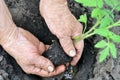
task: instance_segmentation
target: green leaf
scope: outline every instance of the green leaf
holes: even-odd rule
[[[107,16],[112,18],[113,19],[114,19],[114,14],[111,10],[105,9],[105,13],[107,14],[104,15],[108,15]],[[113,20],[113,21],[114,21],[115,20]]]
[[[120,43],[120,36],[115,34],[116,33],[111,32],[111,34],[110,39],[114,42]]]
[[[91,1],[89,0],[85,0],[88,2],[86,2],[82,5],[89,7],[96,7],[97,5],[96,1],[92,0]]]
[[[83,15],[81,15],[79,21],[85,23],[86,25],[87,21],[87,15],[85,14]]]
[[[83,3],[84,0],[74,0],[79,3]]]
[[[104,0],[106,4],[113,8],[116,8],[114,9],[120,11],[120,1],[118,0]]]
[[[112,33],[108,30],[106,29],[95,29],[95,31],[94,32],[99,35],[105,37],[110,37],[108,36]]]
[[[116,0],[104,0],[106,4],[113,8],[114,8],[114,4],[112,3]]]
[[[103,1],[104,0],[96,0],[97,4],[98,7],[101,8],[102,8],[104,4]]]
[[[113,41],[119,43],[120,43],[120,36],[115,34],[115,33],[112,32],[106,29],[105,29],[99,28],[101,29],[95,29],[94,33],[95,31],[95,34],[97,34],[104,37],[109,38]]]
[[[120,11],[120,4],[119,6],[115,8],[115,10]]]
[[[91,7],[97,7],[102,8],[103,6],[103,0],[74,0],[79,3],[80,3],[84,6]]]
[[[109,48],[108,47],[106,48],[100,52],[99,62],[103,62],[107,57],[108,55],[109,57]]]
[[[98,20],[102,19],[105,14],[105,10],[98,8],[94,8],[96,9],[93,9],[91,16],[92,18],[96,18]]]
[[[112,54],[113,58],[117,58],[117,51],[115,45],[116,44],[110,43],[109,45],[111,56]]]
[[[98,28],[105,28],[114,23],[114,16],[113,12],[109,11],[111,10],[105,9],[105,18],[104,16],[101,20],[100,27]]]
[[[103,48],[107,46],[107,43],[103,40],[99,41],[95,46],[97,48]]]
[[[96,1],[92,0],[75,0],[76,2],[81,3],[84,5],[82,6],[94,7],[96,7],[97,4]]]
[[[114,42],[118,42],[119,44],[120,40],[120,36],[115,34],[115,33],[112,32],[106,29],[95,29],[95,31],[94,32],[99,35],[104,37],[112,39]]]
[[[105,28],[111,24],[114,23],[112,18],[108,16],[104,17],[101,21],[100,28]]]

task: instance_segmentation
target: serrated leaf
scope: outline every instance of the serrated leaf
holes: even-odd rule
[[[120,11],[120,4],[119,6],[115,8],[115,10]]]
[[[79,3],[80,3],[84,6],[91,7],[97,7],[102,8],[103,6],[103,0],[74,0]]]
[[[120,10],[119,5],[120,7],[120,1],[118,0],[104,0],[106,4],[113,8],[115,8],[115,10]],[[117,9],[117,7],[118,7],[118,8]]]
[[[92,7],[96,7],[97,4],[96,1],[92,0],[74,0],[79,3],[80,3],[84,6]]]
[[[84,0],[74,0],[79,3],[83,3]]]
[[[111,56],[112,54],[113,58],[117,58],[117,51],[115,45],[116,44],[110,43],[109,45]]]
[[[86,2],[82,5],[89,7],[96,7],[97,5],[96,1],[94,0],[86,0]]]
[[[104,37],[109,38],[114,42],[120,43],[120,36],[115,34],[115,33],[112,32],[106,29],[95,29],[95,31],[94,32],[99,35]]]
[[[94,8],[96,9],[93,9],[91,16],[92,18],[96,18],[98,20],[102,19],[105,14],[105,10],[98,8]]]
[[[111,33],[109,30],[105,29],[95,29],[95,31],[94,32],[99,35],[104,37],[108,37],[112,34]]]
[[[107,43],[103,40],[99,41],[95,46],[97,48],[103,48],[107,46]]]
[[[87,15],[85,14],[83,15],[81,15],[79,21],[85,23],[86,25],[87,21]]]
[[[104,0],[96,0],[97,2],[97,6],[100,8],[102,8],[104,4],[103,1]]]
[[[115,1],[113,0],[104,0],[106,4],[113,8],[114,6],[113,2]]]
[[[116,33],[111,32],[111,34],[110,39],[114,42],[120,43],[120,36],[115,34]]]
[[[111,10],[105,9],[105,13],[107,14],[104,15],[107,15],[113,19],[114,19],[114,14]]]
[[[114,23],[112,18],[108,16],[104,17],[101,21],[100,27],[98,28],[105,28],[111,24]]]
[[[108,55],[109,57],[109,48],[108,47],[106,48],[100,52],[99,62],[103,62],[107,57]]]

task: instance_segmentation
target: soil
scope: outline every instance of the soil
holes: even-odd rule
[[[70,69],[67,69],[65,73],[60,74],[60,75],[49,78],[44,78],[37,76],[33,75],[29,75],[23,72],[22,70],[16,62],[11,56],[7,54],[1,46],[0,49],[0,80],[120,80],[120,62],[120,48],[119,44],[117,47],[118,51],[118,58],[115,60],[111,59],[113,58],[109,58],[103,63],[98,63],[98,57],[99,55],[97,50],[95,48],[94,50],[93,44],[101,38],[95,36],[91,38],[90,38],[87,40],[85,40],[85,46],[84,51],[82,57],[77,65],[78,66],[73,67],[72,66],[73,74],[68,74],[69,70],[72,68],[70,67],[69,67]],[[57,40],[57,39],[49,30],[43,18],[40,16],[39,11],[39,0],[5,0],[8,7],[13,17],[13,19],[17,26],[21,27],[29,31],[37,37],[38,39],[46,44],[52,44],[52,40]],[[82,6],[72,0],[68,0],[68,5],[70,9],[74,16],[78,19],[81,14],[86,13],[89,17],[90,9],[82,7]],[[117,34],[120,34],[120,27],[113,29]],[[89,26],[93,24],[94,22],[90,17],[89,20],[88,24]],[[119,18],[120,13],[116,13],[116,18]],[[72,75],[72,79],[70,78]]]
[[[51,45],[48,50],[43,53],[43,56],[49,59],[49,61],[50,59],[52,63],[56,66],[58,66],[64,64],[64,65],[68,62],[72,61],[72,57],[69,57],[64,51],[59,42],[60,41],[53,41],[53,43]]]

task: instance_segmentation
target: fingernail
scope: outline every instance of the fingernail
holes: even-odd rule
[[[54,70],[54,68],[52,66],[48,66],[48,68],[49,72],[53,72]]]
[[[70,52],[70,56],[73,57],[76,55],[76,51],[75,50],[71,50]]]

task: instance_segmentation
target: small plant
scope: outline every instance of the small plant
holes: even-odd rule
[[[95,46],[97,48],[99,48],[104,49],[98,53],[100,53],[99,62],[103,62],[105,59],[111,55],[112,55],[113,58],[116,58],[117,56],[117,50],[115,44],[116,43],[120,43],[120,36],[109,30],[111,29],[111,28],[120,26],[120,19],[116,21],[114,17],[115,16],[113,12],[116,11],[120,12],[120,0],[75,0],[76,2],[81,3],[84,7],[88,7],[92,8],[91,14],[91,18],[95,19],[96,21],[94,25],[87,31],[86,30],[87,24],[88,18],[87,20],[87,15],[85,14],[80,16],[80,17],[79,21],[84,23],[85,25],[83,32],[84,33],[80,36],[78,36],[74,37],[75,42],[77,42],[77,41],[85,39],[91,36],[96,34],[104,38],[104,39],[98,42]],[[109,8],[105,8],[106,4]]]

